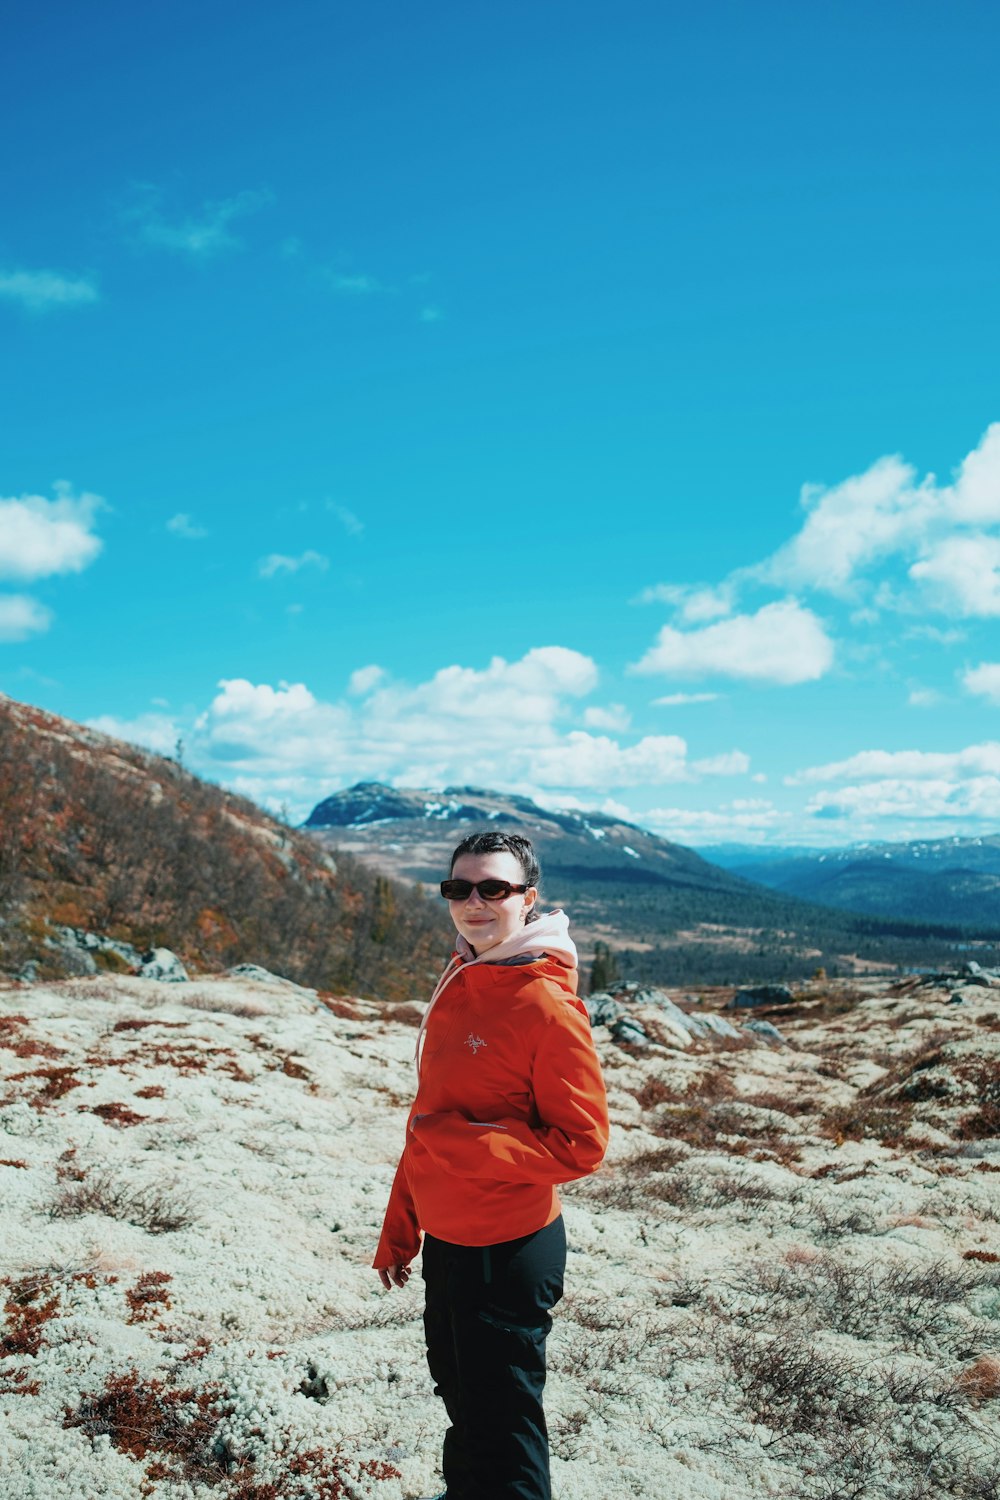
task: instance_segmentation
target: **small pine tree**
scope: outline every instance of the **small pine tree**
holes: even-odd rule
[[[594,946],[594,959],[591,967],[589,993],[594,993],[608,989],[619,977],[618,966],[612,951],[607,943],[597,940]]]
[[[388,879],[382,876],[377,876],[374,885],[370,934],[371,941],[384,944],[392,928],[396,910],[395,896],[392,884]]]

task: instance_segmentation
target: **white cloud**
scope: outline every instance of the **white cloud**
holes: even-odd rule
[[[941,694],[935,690],[923,688],[915,688],[910,691],[907,701],[909,706],[920,708],[928,708],[936,706],[941,700]]]
[[[429,324],[436,323],[442,320],[444,315],[442,309],[434,305],[428,305],[421,308],[418,315],[418,321],[424,324]]]
[[[103,543],[93,532],[96,516],[106,503],[98,496],[91,494],[75,496],[68,485],[61,483],[55,486],[57,497],[54,501],[35,495],[0,499],[0,577],[27,580],[83,571],[101,552]]]
[[[789,685],[822,678],[833,662],[833,645],[817,616],[791,598],[764,606],[753,615],[738,615],[700,630],[681,632],[670,626],[662,627],[656,643],[632,670],[637,672],[688,675],[719,675]]]
[[[766,562],[749,571],[764,581],[785,587],[822,589],[834,593],[845,593],[860,569],[910,543],[921,533],[935,509],[935,493],[926,485],[914,487],[914,469],[897,456],[881,458],[862,475],[853,476],[830,489],[808,484],[801,491],[801,505],[810,512],[801,530]]]
[[[208,536],[208,530],[195,523],[188,513],[177,513],[167,521],[166,528],[170,533],[185,539],[202,539]]]
[[[958,471],[954,485],[945,493],[947,510],[955,521],[977,525],[1000,522],[1000,421],[990,425],[978,446],[963,461]]]
[[[583,722],[586,728],[619,732],[627,731],[632,718],[623,704],[613,703],[606,707],[592,706],[584,709]]]
[[[306,567],[316,567],[325,572],[329,565],[328,558],[310,548],[297,557],[273,553],[260,560],[258,567],[258,575],[263,578],[271,578],[281,573],[293,574]]]
[[[134,203],[124,211],[123,218],[135,226],[139,241],[145,245],[187,255],[194,259],[209,259],[223,252],[240,248],[243,243],[231,228],[234,221],[252,214],[269,205],[274,197],[267,189],[242,191],[230,197],[204,203],[199,214],[170,223],[161,212],[161,192],[155,188],[146,186],[137,189]]]
[[[647,736],[633,746],[625,747],[605,736],[595,736],[579,731],[572,731],[557,744],[534,749],[525,760],[531,774],[542,786],[606,788],[689,780],[690,776],[685,764],[686,742],[676,736]]]
[[[874,779],[892,778],[910,780],[1000,774],[1000,742],[987,741],[956,752],[930,752],[915,750],[895,751],[871,750],[860,752],[843,760],[805,769],[785,779],[787,785],[794,786],[829,780]]]
[[[975,825],[994,824],[1000,819],[1000,779],[995,775],[983,775],[956,782],[945,778],[888,778],[854,786],[817,792],[809,801],[806,810],[812,817],[864,820],[875,826],[885,821],[902,819],[927,821],[933,819],[969,821]]]
[[[353,696],[366,696],[383,681],[386,675],[384,669],[377,665],[373,664],[355,670],[349,678],[348,691]]]
[[[426,681],[414,685],[387,681],[378,667],[362,667],[351,677],[349,697],[328,704],[317,699],[303,683],[271,685],[236,678],[223,681],[214,700],[198,720],[191,738],[192,763],[199,757],[206,768],[251,795],[285,797],[297,807],[352,779],[375,778],[401,785],[422,786],[469,783],[521,791],[534,786],[551,791],[550,801],[566,800],[560,789],[585,788],[591,803],[618,787],[691,780],[685,740],[673,735],[647,736],[629,745],[612,736],[562,728],[573,712],[572,701],[594,690],[598,673],[592,659],[562,646],[534,648],[516,662],[497,657],[480,669],[455,665],[442,668]]]
[[[34,313],[81,306],[97,302],[99,295],[96,284],[87,277],[71,277],[49,270],[0,272],[0,296],[16,302],[28,311]]]
[[[12,595],[0,595],[0,642],[18,642],[37,634],[43,633],[51,626],[52,614],[44,605],[29,596],[16,594]]]
[[[649,829],[677,842],[698,844],[710,841],[737,839],[770,831],[787,819],[770,801],[760,799],[738,799],[714,809],[696,810],[666,807],[653,808],[633,819]]]
[[[925,587],[932,601],[945,611],[963,616],[990,617],[1000,615],[1000,537],[993,537],[980,533],[948,537],[931,549],[928,555],[910,568],[908,576]]]
[[[143,747],[161,755],[173,756],[179,739],[184,738],[173,718],[163,714],[148,713],[129,720],[110,715],[102,715],[85,720],[89,727],[111,736]]]
[[[967,670],[963,676],[962,683],[966,690],[975,695],[984,697],[990,702],[1000,706],[1000,663],[982,663],[978,666]]]
[[[663,706],[667,707],[680,706],[716,701],[720,695],[713,692],[705,692],[689,693],[679,692],[660,697],[652,700],[652,706]]]
[[[750,759],[743,751],[734,750],[693,762],[692,770],[700,775],[742,775],[749,771]]]

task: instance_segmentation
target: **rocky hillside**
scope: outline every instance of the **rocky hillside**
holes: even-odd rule
[[[600,942],[617,949],[620,972],[635,978],[667,983],[759,981],[807,976],[819,968],[843,974],[872,965],[880,967],[941,965],[953,958],[955,942],[966,943],[976,935],[962,928],[847,915],[770,890],[713,865],[694,852],[631,824],[598,812],[552,812],[525,798],[467,786],[448,787],[442,791],[394,789],[378,783],[361,783],[319,802],[304,826],[328,849],[349,852],[381,871],[436,885],[456,843],[473,829],[500,826],[528,834],[541,854],[544,900],[569,908],[580,947],[589,956]],[[989,941],[978,957],[993,963],[997,951]],[[1000,936],[1000,913],[982,936]]]
[[[1000,923],[1000,834],[977,838],[860,845],[844,849],[790,853],[734,848],[712,852],[712,857],[734,874],[800,898],[833,907],[885,917],[906,917],[939,923],[960,923],[969,926],[992,927]]]
[[[130,950],[167,946],[195,969],[219,969],[242,959],[256,962],[329,989],[359,988],[384,998],[424,992],[450,942],[450,925],[438,907],[346,856],[335,860],[306,835],[287,828],[248,801],[199,780],[173,761],[0,696],[0,972],[41,976],[130,967]]]
[[[618,994],[616,1020],[593,1030],[608,1086],[613,1138],[605,1167],[562,1192],[571,1250],[565,1291],[548,1344],[554,1494],[574,1500],[991,1500],[1000,1478],[1000,1028],[991,976],[946,974],[927,982],[814,984],[766,1014],[724,1007],[732,993]],[[0,1493],[22,1500],[403,1500],[438,1493],[443,1412],[425,1368],[419,1278],[385,1295],[369,1267],[405,1126],[419,1008],[334,1000],[260,972],[169,984],[111,974],[35,986],[0,984]]]

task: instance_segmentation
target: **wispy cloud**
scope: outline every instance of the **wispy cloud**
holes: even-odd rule
[[[205,539],[209,534],[207,529],[195,523],[188,513],[177,513],[166,522],[166,529],[173,535],[190,540]]]
[[[36,495],[0,499],[0,577],[28,581],[61,574],[81,572],[94,561],[101,551],[104,543],[93,531],[98,513],[105,508],[105,500],[94,494],[75,495],[68,484],[61,482],[54,486],[57,498],[52,500]]]
[[[432,324],[442,321],[444,314],[440,307],[433,305],[426,305],[421,308],[418,314],[418,322],[425,324]]]
[[[340,294],[350,296],[367,296],[387,290],[379,280],[371,275],[363,274],[346,274],[331,271],[327,273],[328,282],[334,291]]]
[[[87,277],[71,276],[48,270],[22,271],[0,271],[0,297],[17,303],[28,312],[39,313],[93,304],[99,297],[98,288],[93,280]]]
[[[243,242],[232,228],[234,222],[257,212],[273,203],[273,196],[268,189],[244,190],[230,197],[205,202],[195,214],[173,219],[166,216],[162,208],[162,193],[157,187],[143,186],[136,190],[134,200],[123,212],[122,218],[133,227],[138,241],[143,245],[185,255],[193,259],[209,259],[225,252],[241,248]]]
[[[668,707],[681,706],[716,701],[720,695],[713,692],[700,692],[692,693],[678,692],[660,697],[652,700],[652,706],[663,706]]]
[[[362,535],[365,529],[364,524],[353,511],[341,503],[328,500],[325,503],[328,511],[335,516],[349,535],[356,536]]]
[[[19,642],[46,631],[50,627],[53,617],[51,611],[38,601],[26,594],[0,595],[0,642]]]
[[[269,578],[285,573],[294,574],[304,568],[315,567],[325,572],[329,565],[328,558],[310,548],[296,557],[273,553],[260,560],[258,567],[258,575],[263,578]]]
[[[385,678],[386,674],[383,668],[375,664],[357,669],[351,674],[348,685],[348,691],[353,696],[366,696],[378,686]]]
[[[726,616],[732,611],[734,596],[734,587],[728,582],[715,587],[659,584],[644,588],[635,601],[640,604],[665,603],[673,607],[682,621],[691,624],[699,624]]]
[[[605,707],[591,706],[584,709],[583,722],[586,728],[618,732],[627,730],[632,719],[625,706],[619,703],[612,703]]]

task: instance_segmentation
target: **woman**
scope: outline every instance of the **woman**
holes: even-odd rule
[[[405,1286],[423,1234],[424,1320],[430,1371],[451,1423],[442,1447],[446,1500],[550,1500],[548,1441],[542,1404],[549,1312],[562,1294],[566,1244],[556,1185],[595,1171],[609,1139],[606,1096],[585,1007],[575,998],[577,954],[562,911],[537,915],[539,865],[528,839],[492,830],[465,839],[452,854],[451,877],[440,885],[458,934],[456,950],[437,985],[417,1036],[417,1090],[374,1264],[384,1288]]]

